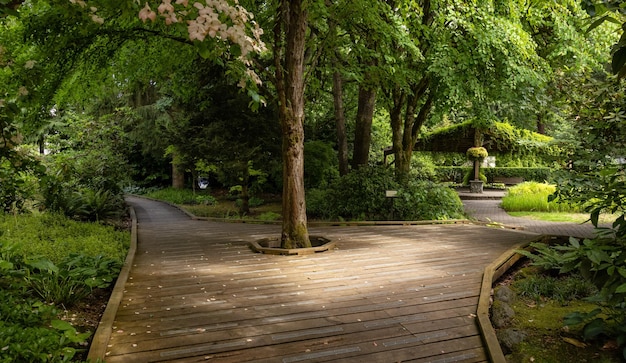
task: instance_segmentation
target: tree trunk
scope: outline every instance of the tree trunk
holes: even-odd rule
[[[249,189],[250,175],[249,171],[248,162],[246,161],[243,165],[242,174],[243,172],[242,183],[242,189],[241,198],[242,202],[239,210],[241,214],[250,214],[249,201],[250,198],[249,193]]]
[[[305,40],[307,25],[307,14],[303,7],[303,0],[281,0],[279,15],[274,29],[275,43],[274,57],[276,68],[276,78],[279,103],[279,114],[282,130],[283,176],[283,184],[282,205],[283,219],[281,241],[281,248],[296,248],[311,247],[308,233],[306,211],[304,181],[304,66]],[[286,44],[282,39],[283,31],[286,36]],[[281,59],[284,52],[284,60]]]
[[[371,141],[371,130],[375,104],[376,94],[376,89],[361,85],[359,89],[359,96],[357,113],[355,130],[354,151],[352,164],[355,169],[361,166],[367,166],[369,161],[369,153]],[[366,79],[370,78],[366,73]]]
[[[418,84],[414,85],[410,97],[407,97],[404,91],[394,90],[393,102],[394,104],[390,112],[393,138],[393,148],[395,155],[395,170],[396,180],[401,183],[405,182],[409,176],[413,150],[421,128],[431,111],[433,99],[430,95],[423,101],[424,96],[427,92],[429,85],[429,80],[425,76]],[[401,116],[403,108],[405,109],[404,120]],[[421,103],[419,113],[417,113],[417,107]]]
[[[185,184],[184,175],[184,170],[175,162],[176,158],[173,154],[172,157],[172,187],[175,189],[184,189],[184,182]]]
[[[537,117],[537,133],[545,135],[546,133],[545,127],[546,127],[540,114]]]
[[[340,176],[347,175],[349,171],[348,158],[348,148],[346,126],[345,115],[343,105],[343,95],[341,74],[336,70],[333,74],[333,88],[334,110],[336,125],[338,157],[339,170]]]

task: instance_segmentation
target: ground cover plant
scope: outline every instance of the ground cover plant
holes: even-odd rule
[[[90,338],[96,329],[109,295],[109,290],[119,273],[129,245],[130,237],[128,232],[98,223],[77,222],[59,214],[37,214],[9,215],[0,215],[0,310],[0,362],[78,362],[85,358]]]
[[[526,261],[503,279],[500,283],[508,286],[515,292],[517,299],[512,305],[515,315],[510,328],[523,332],[526,338],[507,356],[508,362],[543,362],[547,363],[574,362],[621,362],[620,353],[614,341],[607,339],[584,340],[584,327],[569,323],[565,317],[582,311],[591,313],[596,307],[595,303],[585,300],[597,294],[597,288],[588,280],[575,273],[558,275],[537,266],[530,266]]]

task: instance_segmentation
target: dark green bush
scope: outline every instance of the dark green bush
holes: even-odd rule
[[[44,199],[43,203],[47,210],[61,213],[69,217],[77,220],[92,221],[98,221],[117,218],[122,215],[125,207],[123,199],[121,194],[116,194],[110,190],[102,189],[95,190],[86,188],[78,190],[73,190],[67,185],[59,182],[49,177],[43,184],[42,188]]]
[[[463,218],[463,206],[458,196],[453,190],[429,181],[419,180],[412,180],[405,186],[401,186],[393,179],[393,170],[379,167],[359,169],[339,179],[326,190],[310,190],[307,194],[307,211],[310,216],[328,219],[367,220],[387,220],[392,218],[398,220],[435,220]],[[384,194],[388,190],[394,190],[398,192],[396,198],[389,198]]]
[[[545,167],[514,168],[504,167],[492,167],[488,168],[481,168],[480,171],[486,178],[488,183],[492,183],[495,177],[521,177],[526,181],[532,181],[543,182],[551,180],[552,169]],[[443,166],[445,167],[437,167],[436,171],[439,181],[450,181],[458,183],[462,183],[465,176],[473,170],[471,167]]]
[[[332,183],[326,192],[324,196],[313,193],[313,199],[307,201],[309,211],[321,212],[323,218],[336,219],[341,218],[355,220],[386,220],[390,212],[389,201],[385,194],[385,190],[397,190],[398,186],[394,179],[393,170],[382,167],[364,167],[353,171]]]
[[[464,218],[463,209],[463,205],[457,193],[453,190],[447,187],[428,181],[412,181],[406,186],[399,189],[397,198],[393,199],[394,211],[394,216],[401,220],[443,220]]]
[[[323,141],[307,141],[304,146],[304,182],[306,188],[326,188],[334,180],[339,176],[337,165],[337,159],[336,154],[331,145]]]
[[[314,218],[330,218],[329,207],[329,189],[310,189],[306,191],[306,200],[307,216]]]

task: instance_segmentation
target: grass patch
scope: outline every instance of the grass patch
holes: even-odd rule
[[[212,205],[217,203],[217,201],[208,191],[204,190],[195,191],[187,189],[164,188],[166,189],[152,190],[145,194],[146,197],[169,202],[170,203],[180,205]]]
[[[589,221],[589,214],[581,213],[550,212],[539,212],[519,211],[517,212],[508,212],[509,215],[517,217],[521,217],[534,220],[538,220],[554,222],[560,222],[583,223]],[[602,214],[599,218],[599,224],[610,224],[619,216],[611,214]]]
[[[554,185],[534,182],[525,182],[509,188],[505,196],[502,200],[502,208],[509,212],[523,211],[542,212],[557,212],[578,213],[583,211],[582,206],[574,205],[569,203],[552,201],[548,203],[548,197],[555,192],[556,188]]]
[[[198,191],[194,192],[188,189],[178,189],[168,188],[149,192],[145,194],[146,197],[169,202],[179,206],[188,212],[198,217],[238,219],[255,219],[267,221],[279,220],[281,218],[282,204],[275,197],[271,196],[262,199],[255,197],[250,197],[250,213],[244,215],[240,211],[240,207],[241,201],[235,196],[229,194],[223,191],[215,191],[212,195],[206,191]]]

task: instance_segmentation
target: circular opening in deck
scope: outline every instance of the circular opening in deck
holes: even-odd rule
[[[320,236],[309,236],[312,247],[308,248],[295,248],[291,249],[281,248],[281,243],[280,238],[265,238],[249,243],[250,248],[255,252],[268,254],[289,255],[301,255],[318,253],[327,251],[335,247],[336,242],[330,240],[330,239]]]

